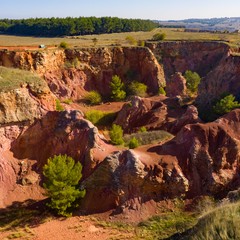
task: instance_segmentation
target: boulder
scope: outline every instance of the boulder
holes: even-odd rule
[[[166,198],[171,198],[184,195],[188,188],[188,182],[175,162],[163,162],[160,157],[152,158],[149,155],[138,150],[127,150],[125,151],[117,152],[110,155],[103,161],[93,173],[92,175],[82,182],[81,187],[86,189],[86,195],[82,202],[81,208],[88,212],[100,212],[109,210],[115,208],[118,210],[123,211],[126,209],[138,210],[143,203],[152,199],[156,201]]]

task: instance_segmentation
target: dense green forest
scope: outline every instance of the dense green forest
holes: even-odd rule
[[[0,20],[0,32],[4,34],[20,35],[27,36],[46,36],[51,37],[69,35],[67,36],[78,35],[96,34],[109,33],[127,32],[138,31],[149,31],[153,29],[159,25],[150,20],[132,19],[122,19],[115,17],[103,17],[99,18],[93,17],[84,17],[74,18],[68,17],[66,18],[37,18],[14,20],[8,19],[4,19]]]

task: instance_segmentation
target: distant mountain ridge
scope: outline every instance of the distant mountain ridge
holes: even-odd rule
[[[220,18],[200,19],[190,19],[180,20],[156,21],[162,26],[166,26],[174,27],[172,26],[184,27],[188,29],[211,30],[209,31],[227,31],[232,32],[240,30],[240,17],[233,17],[229,18]]]

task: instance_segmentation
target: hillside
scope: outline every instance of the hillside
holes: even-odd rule
[[[179,26],[183,27],[187,29],[196,29],[204,31],[220,31],[222,32],[227,31],[232,32],[239,31],[240,29],[240,19],[239,17],[236,17],[232,18],[220,18],[200,19],[190,19],[182,20],[176,21],[178,20],[170,21],[172,20],[166,21],[158,21],[158,23],[162,26],[172,26],[179,27]]]
[[[239,78],[239,65],[240,57],[226,43],[217,41],[185,41],[146,42],[144,47],[134,46],[107,46],[56,48],[27,50],[19,49],[0,49],[0,209],[4,217],[0,218],[0,237],[11,237],[14,232],[22,232],[18,238],[41,239],[44,232],[49,239],[64,238],[70,233],[68,240],[80,237],[94,238],[94,233],[99,234],[98,239],[108,239],[115,228],[118,239],[134,238],[139,239],[166,239],[179,232],[185,232],[196,224],[199,213],[194,207],[204,201],[207,195],[213,201],[219,201],[227,196],[229,191],[238,189],[240,180],[239,168],[240,150],[240,109],[232,109],[224,115],[215,115],[213,121],[204,118],[204,114],[210,116],[214,110],[213,105],[227,92],[237,97],[240,91]],[[67,154],[83,165],[82,178],[77,188],[86,189],[86,195],[81,201],[77,200],[79,207],[73,211],[75,217],[59,222],[60,218],[53,214],[45,205],[47,201],[43,184],[43,168],[50,157],[61,154]],[[197,91],[191,92],[187,83],[186,71],[198,72],[201,80]],[[111,137],[112,124],[120,126],[124,135],[125,144],[115,145]],[[122,88],[127,97],[121,100],[114,98],[112,84],[114,75],[120,79]],[[97,92],[102,98],[99,102],[90,104],[85,97],[93,91]],[[134,137],[139,142],[132,147],[129,143]],[[91,218],[91,214],[97,214],[97,219]],[[142,93],[137,86],[147,90]],[[62,228],[64,232],[62,236],[58,227]],[[130,86],[134,86],[137,91],[133,92]]]

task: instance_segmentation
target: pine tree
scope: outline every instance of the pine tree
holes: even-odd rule
[[[126,97],[126,92],[122,89],[124,89],[124,84],[121,80],[119,76],[115,75],[112,78],[112,80],[110,84],[111,92],[111,98],[116,101],[120,101],[125,99]]]
[[[45,176],[46,180],[43,185],[46,190],[47,190],[47,194],[50,198],[50,203],[47,205],[54,210],[60,215],[67,216],[71,215],[68,209],[74,207],[76,200],[85,196],[85,190],[80,191],[80,190],[76,188],[82,176],[81,172],[82,170],[82,166],[78,161],[75,165],[75,161],[70,157],[66,155],[59,155],[52,158],[49,158],[47,164],[43,168],[43,175]]]

